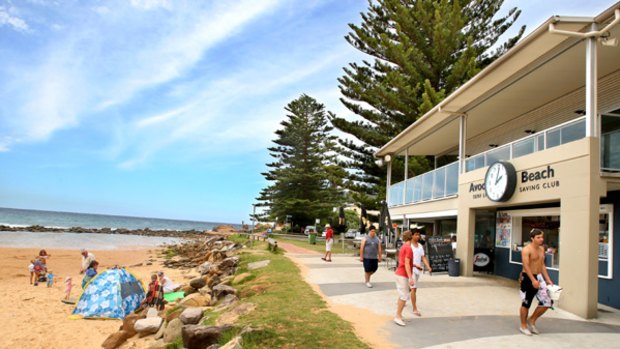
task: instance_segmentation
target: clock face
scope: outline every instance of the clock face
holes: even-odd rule
[[[491,165],[487,171],[485,178],[485,191],[488,198],[493,201],[499,202],[508,200],[514,192],[516,181],[516,173],[513,166],[509,163],[500,161]]]

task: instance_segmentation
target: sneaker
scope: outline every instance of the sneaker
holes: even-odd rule
[[[527,324],[529,329],[532,334],[536,334],[536,335],[540,334],[540,333],[535,325],[532,324],[528,322]]]
[[[400,326],[405,326],[405,322],[402,319],[395,317],[393,321],[395,321],[393,322]]]
[[[532,334],[528,328],[521,328],[520,326],[519,330],[521,333],[527,336],[532,336]]]
[[[368,288],[372,288],[374,286],[369,282],[367,282],[366,285]]]

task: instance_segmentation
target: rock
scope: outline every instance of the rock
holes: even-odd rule
[[[203,315],[203,310],[200,308],[195,307],[191,307],[184,310],[179,317],[179,318],[183,323],[184,324],[196,324],[199,322]]]
[[[156,333],[159,329],[163,323],[163,319],[159,317],[149,317],[151,318],[140,319],[135,322],[134,328],[141,336]]]
[[[219,276],[215,275],[214,275],[209,278],[208,278],[207,282],[207,286],[212,289],[213,289],[213,287],[219,284],[220,284],[220,280]]]
[[[265,267],[270,264],[270,260],[262,260],[264,261],[260,261],[251,263],[248,264],[248,268],[249,270],[253,270]]]
[[[235,303],[238,299],[235,295],[231,294],[227,294],[223,299],[219,300],[218,299],[219,303],[216,309],[214,310],[219,311],[220,311],[226,308]]]
[[[146,318],[157,317],[158,317],[158,313],[157,309],[153,307],[149,307],[146,314]]]
[[[207,286],[204,287],[198,290],[199,294],[210,297],[212,292],[212,290]]]
[[[233,280],[233,284],[238,284],[243,283],[243,282],[253,276],[252,275],[252,274],[245,272],[247,273],[240,274],[236,276],[235,277]]]
[[[230,286],[222,284],[218,284],[218,285],[212,288],[213,292],[213,296],[219,299],[229,294],[237,295],[237,290],[234,288]]]
[[[143,316],[133,313],[128,314],[123,320],[123,324],[120,328],[124,331],[127,332],[128,337],[126,338],[129,338],[135,335],[136,333],[134,326],[136,321],[142,318],[143,318]]]
[[[241,336],[237,336],[235,337],[224,345],[219,348],[221,349],[243,349],[242,342],[242,338]]]
[[[188,349],[203,349],[213,344],[217,344],[222,333],[223,332],[232,328],[231,326],[211,326],[207,327],[199,325],[185,325],[182,329],[182,335],[184,346]]]
[[[173,320],[178,318],[180,315],[182,311],[182,308],[178,308],[178,309],[166,313],[165,316],[165,320],[169,323]]]
[[[210,262],[205,262],[197,268],[197,271],[202,275],[208,274],[212,267],[214,267],[214,264]]]
[[[197,290],[198,290],[205,286],[207,283],[204,278],[200,277],[201,278],[197,278],[190,281],[190,286]]]
[[[183,324],[181,320],[177,318],[178,319],[174,319],[168,323],[168,325],[165,330],[164,333],[163,341],[166,343],[172,343],[177,337],[181,336]]]
[[[117,348],[125,342],[129,337],[127,332],[123,330],[121,330],[108,336],[101,346],[105,349],[113,349]]]
[[[207,306],[209,305],[211,300],[210,297],[204,296],[198,293],[194,293],[187,296],[178,304],[185,306],[186,307],[198,307]]]
[[[244,303],[221,315],[217,320],[217,325],[233,325],[237,321],[239,317],[250,313],[256,309],[256,305],[252,303]]]
[[[194,288],[188,285],[186,285],[181,287],[181,291],[183,291],[186,296],[197,292],[198,291]]]
[[[163,323],[155,334],[153,338],[156,340],[163,338],[164,331],[165,331],[167,323],[164,319]]]

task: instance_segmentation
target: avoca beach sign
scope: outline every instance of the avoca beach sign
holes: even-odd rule
[[[556,178],[556,170],[550,165],[545,166],[547,167],[529,170],[518,171],[517,175],[518,181],[515,192],[523,193],[544,190],[548,190],[558,188],[560,187],[560,180]],[[487,198],[486,187],[485,182],[478,183],[470,183],[469,189],[469,193],[471,193],[473,199],[478,199]]]

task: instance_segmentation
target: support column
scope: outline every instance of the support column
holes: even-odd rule
[[[404,172],[404,177],[403,175],[404,180],[403,187],[403,191],[402,196],[403,194],[403,199],[402,204],[406,204],[407,202],[406,198],[408,178],[408,162],[409,158],[408,151],[408,147],[405,151],[405,155]]]
[[[466,115],[460,115],[459,118],[459,175],[465,172],[466,148],[466,125],[467,127],[466,119]]]
[[[586,39],[586,73],[585,90],[586,96],[585,95],[586,126],[586,137],[598,137],[597,108],[597,93],[598,95],[597,86],[597,37],[590,37]],[[597,31],[597,25],[593,22],[591,31]]]
[[[386,201],[388,204],[389,206],[390,202],[390,195],[391,179],[392,165],[392,161],[391,161],[387,163],[387,169],[386,188]]]
[[[458,209],[457,228],[457,242],[456,257],[460,259],[460,271],[462,276],[473,276],[473,266],[474,244],[475,220],[475,209],[473,209],[460,205]]]
[[[561,185],[571,190],[563,190],[561,199],[560,236],[559,284],[564,289],[561,301],[561,307],[566,310],[586,319],[597,317],[598,289],[598,222],[600,201],[601,183],[599,172],[598,139],[593,137],[588,137],[591,156],[584,158],[582,165],[574,168],[580,168],[572,179],[564,181]]]

